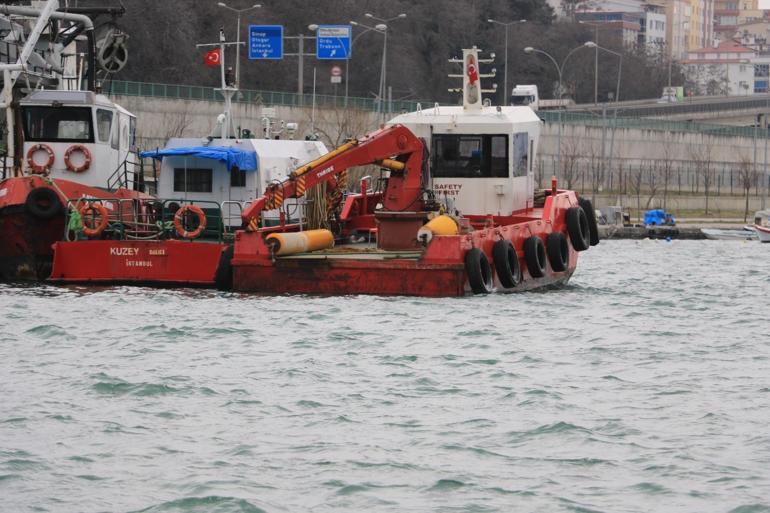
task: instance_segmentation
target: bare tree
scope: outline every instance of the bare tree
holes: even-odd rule
[[[689,149],[690,154],[690,158],[696,168],[696,175],[700,177],[704,186],[705,206],[705,215],[709,215],[709,200],[711,189],[715,180],[715,171],[713,163],[712,152],[711,146],[702,141],[700,144],[691,145]]]
[[[744,155],[740,157],[738,168],[738,180],[744,192],[745,199],[744,222],[746,222],[748,217],[750,189],[757,185],[759,174],[752,159]]]
[[[373,112],[337,106],[315,110],[314,129],[322,138],[326,142],[333,148],[340,146],[345,140],[363,135],[377,128],[377,119]],[[306,123],[312,123],[308,113]]]
[[[637,213],[638,221],[641,221],[641,196],[644,178],[645,166],[641,163],[634,168],[629,167],[627,177],[627,181],[636,197],[637,203]]]
[[[605,165],[604,158],[599,148],[592,143],[588,150],[588,157],[587,157],[589,168],[588,170],[591,188],[591,200],[593,204],[596,204],[596,200],[595,196],[604,180],[605,171],[604,166]]]
[[[563,148],[561,156],[561,179],[565,181],[567,189],[573,189],[573,186],[579,177],[579,163],[582,157],[580,150],[580,142],[573,136],[564,139],[562,146]]]
[[[650,209],[653,199],[657,196],[658,190],[661,185],[660,172],[661,174],[661,163],[657,160],[652,160],[647,162],[646,170],[648,175],[647,185],[648,187],[648,198],[646,202],[646,209]]]
[[[667,198],[669,185],[673,174],[674,156],[673,144],[670,139],[666,138],[663,145],[663,151],[659,169],[663,188],[663,209],[667,210]]]

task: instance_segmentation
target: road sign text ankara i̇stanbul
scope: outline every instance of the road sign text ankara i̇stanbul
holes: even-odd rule
[[[350,58],[352,26],[348,25],[320,25],[317,30],[316,49],[316,55],[317,59],[326,60],[345,60]]]
[[[283,26],[277,25],[249,25],[249,59],[283,59]]]

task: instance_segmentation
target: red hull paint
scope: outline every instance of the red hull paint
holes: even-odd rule
[[[104,199],[106,203],[111,199],[128,199],[136,197],[150,198],[148,195],[124,189],[112,192],[60,179],[52,180],[57,185],[53,188],[44,178],[34,175],[7,179],[0,182],[0,279],[6,280],[23,279],[41,280],[46,278],[50,271],[53,254],[52,244],[61,239],[64,231],[65,213],[63,209],[56,215],[47,219],[42,219],[33,215],[25,205],[28,195],[33,189],[42,188],[54,189],[62,204],[66,206],[67,200],[85,197]]]
[[[368,294],[377,295],[397,295],[431,297],[444,297],[463,296],[470,292],[463,264],[430,265],[419,261],[401,260],[377,261],[341,258],[322,260],[283,259],[272,266],[233,260],[233,286],[235,290],[245,292],[321,294],[326,295]],[[521,291],[563,285],[568,281],[575,268],[564,272],[551,274],[541,279],[533,279],[526,274],[524,281],[514,290]],[[503,290],[497,282],[498,290]]]
[[[490,226],[485,228],[480,227],[468,234],[453,236],[435,236],[418,258],[398,258],[397,252],[379,254],[379,258],[373,258],[370,252],[355,258],[355,253],[331,253],[312,258],[300,257],[272,258],[259,232],[237,232],[233,260],[233,289],[244,292],[329,294],[333,295],[358,294],[428,296],[433,297],[460,296],[470,293],[464,262],[465,252],[474,247],[480,248],[492,263],[492,249],[496,241],[503,239],[510,240],[517,250],[523,281],[511,291],[519,291],[558,286],[566,283],[576,269],[578,254],[570,244],[568,268],[562,272],[554,272],[548,262],[545,277],[533,278],[528,271],[523,251],[524,240],[533,235],[543,239],[553,232],[566,232],[565,212],[569,207],[578,206],[577,196],[572,191],[560,191],[558,195],[548,196],[543,209],[532,209],[515,216],[488,219]],[[483,227],[484,219],[478,218],[478,225]],[[496,277],[497,290],[503,290]]]
[[[203,286],[214,286],[216,273],[225,244],[174,240],[156,241],[123,241],[94,240],[90,241],[58,242],[54,245],[55,253],[50,281],[63,282],[139,283],[164,285],[177,284]]]

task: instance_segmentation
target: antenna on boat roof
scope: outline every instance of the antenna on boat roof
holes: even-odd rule
[[[463,70],[462,74],[449,74],[449,78],[462,78],[462,88],[450,88],[449,92],[463,93],[463,108],[466,110],[481,110],[483,105],[481,93],[495,93],[497,89],[497,84],[492,84],[492,89],[482,89],[480,79],[483,78],[494,78],[497,70],[493,68],[490,73],[480,73],[478,68],[479,64],[486,64],[493,63],[495,54],[491,53],[490,58],[484,59],[479,58],[479,54],[480,50],[475,46],[469,49],[463,49],[463,59],[453,58],[449,59],[449,63],[458,63],[463,65]]]
[[[214,43],[196,44],[196,48],[209,47],[218,47],[218,54],[216,48],[207,53],[205,59],[205,64],[215,66],[218,64],[220,68],[221,84],[221,88],[215,90],[219,91],[224,97],[225,107],[223,114],[218,117],[217,129],[219,127],[219,121],[221,116],[225,116],[221,124],[221,139],[229,139],[231,132],[234,137],[236,133],[231,113],[232,109],[232,98],[238,91],[237,79],[232,73],[232,68],[226,68],[225,63],[225,46],[244,44],[246,42],[227,42],[225,36],[224,29],[220,27],[219,36],[219,43]]]

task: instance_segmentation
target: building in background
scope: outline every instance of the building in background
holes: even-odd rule
[[[681,61],[686,70],[688,94],[699,95],[749,95],[754,94],[757,88],[767,90],[767,68],[765,67],[763,77],[761,68],[755,72],[755,61],[758,56],[755,51],[732,40],[727,40],[709,47],[692,50],[687,53],[687,58]]]

